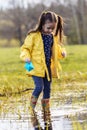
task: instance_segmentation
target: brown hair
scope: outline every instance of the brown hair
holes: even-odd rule
[[[63,18],[61,16],[57,15],[57,19],[58,19],[57,25],[55,33],[55,35],[59,35],[60,41],[61,42],[62,42],[63,32]]]
[[[50,11],[45,12],[47,11],[43,12],[42,11],[41,17],[40,15],[38,23],[35,28],[29,31],[28,34],[30,34],[32,32],[41,31],[42,30],[42,26],[45,24],[46,20],[49,20],[51,22],[57,22],[57,21],[56,17],[54,13]]]
[[[32,33],[30,32],[35,32],[40,31],[41,33],[42,29],[42,26],[45,24],[46,20],[50,20],[48,21],[57,23],[56,29],[54,34],[55,36],[59,35],[59,39],[61,43],[62,42],[63,32],[63,18],[55,13],[50,11],[44,11],[43,13],[42,11],[41,17],[40,15],[38,23],[35,28],[29,31],[28,34]]]

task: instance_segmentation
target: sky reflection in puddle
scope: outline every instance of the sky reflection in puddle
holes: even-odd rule
[[[28,97],[24,95],[20,95],[23,97],[19,98],[19,102],[13,103],[15,102],[11,102],[11,104],[5,104],[4,107],[3,112],[1,112],[0,117],[0,130],[87,130],[87,96],[86,92],[80,92],[79,94],[74,91],[65,92],[61,92],[63,93],[57,92],[56,92],[52,94],[50,110],[50,114],[44,115],[44,114],[41,109],[41,105],[39,100],[38,104],[36,108],[36,111],[34,116],[32,116],[28,109],[28,106],[29,102],[27,98]],[[6,108],[10,110],[6,113],[4,113],[4,111]],[[12,111],[14,111],[12,114],[11,109],[15,109]],[[48,121],[46,124],[46,120],[48,119]]]
[[[50,118],[50,120],[51,128],[49,129],[44,129],[45,125],[44,124],[44,120],[43,113],[39,109],[36,113],[37,116],[33,117],[32,116],[29,112],[27,115],[21,115],[21,119],[19,119],[18,115],[11,115],[9,114],[4,116],[6,117],[1,117],[0,122],[0,130],[87,130],[87,107],[84,107],[84,108],[80,106],[64,105],[66,106],[61,106],[54,108],[55,107],[50,108],[50,113],[51,111],[50,117],[46,117],[49,118]],[[35,124],[35,122],[37,127],[39,124],[39,128],[37,129],[33,128],[36,126],[32,124]],[[30,119],[33,118],[33,120]]]

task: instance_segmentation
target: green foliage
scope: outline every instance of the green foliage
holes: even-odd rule
[[[87,55],[87,47],[86,49],[87,46],[85,45],[69,45],[71,46],[66,46],[67,54],[67,56],[65,60],[64,61],[62,60],[61,62],[63,66],[63,70],[67,72],[77,72],[75,73],[80,72],[85,72],[86,71],[87,61],[86,59]]]
[[[19,42],[20,46],[21,46],[24,40],[25,36],[29,30],[35,27],[38,22],[38,19],[42,11],[47,10],[53,11],[54,12],[59,15],[63,17],[64,21],[64,32],[67,37],[68,35],[68,44],[87,44],[87,40],[86,35],[87,37],[87,31],[86,27],[87,23],[87,1],[85,0],[76,0],[78,1],[73,4],[73,0],[72,1],[72,3],[70,0],[68,1],[64,1],[64,4],[61,4],[61,0],[54,0],[54,3],[53,3],[48,6],[43,4],[43,2],[38,3],[33,6],[30,4],[25,8],[21,7],[21,5],[16,5],[10,8],[10,6],[4,10],[0,10],[0,38],[6,39],[10,40],[14,38],[14,39],[16,38],[20,43]],[[10,43],[7,44],[10,46]],[[39,7],[41,8],[38,8]]]
[[[19,47],[19,42],[15,39],[8,40],[6,39],[0,39],[0,47]]]
[[[1,48],[0,51],[0,95],[3,96],[9,96],[13,94],[20,93],[27,90],[28,89],[32,90],[33,88],[33,82],[31,78],[32,77],[27,77],[24,67],[24,63],[21,61],[19,56],[20,54],[20,48]],[[61,75],[61,79],[57,82],[56,83],[56,79],[53,79],[53,85],[55,86],[59,84],[63,84],[63,86],[64,86],[70,83],[72,84],[78,82],[83,82],[87,81],[87,71],[86,73],[87,67],[87,47],[85,44],[84,46],[80,45],[76,45],[74,46],[66,46],[67,53],[67,57],[63,60],[60,61],[62,66],[63,71],[62,71]],[[62,88],[63,90],[63,87]],[[66,88],[67,90],[67,87]]]

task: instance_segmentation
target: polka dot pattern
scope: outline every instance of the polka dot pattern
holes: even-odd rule
[[[50,65],[51,61],[51,55],[52,53],[51,49],[53,44],[53,35],[51,34],[46,35],[48,34],[42,34],[42,36],[44,47],[45,57],[47,66],[48,65]]]

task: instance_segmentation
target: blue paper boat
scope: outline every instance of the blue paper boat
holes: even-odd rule
[[[24,68],[25,66],[25,69],[28,71],[32,71],[30,70],[34,69],[34,67],[32,63],[33,62],[27,63],[26,61]]]

